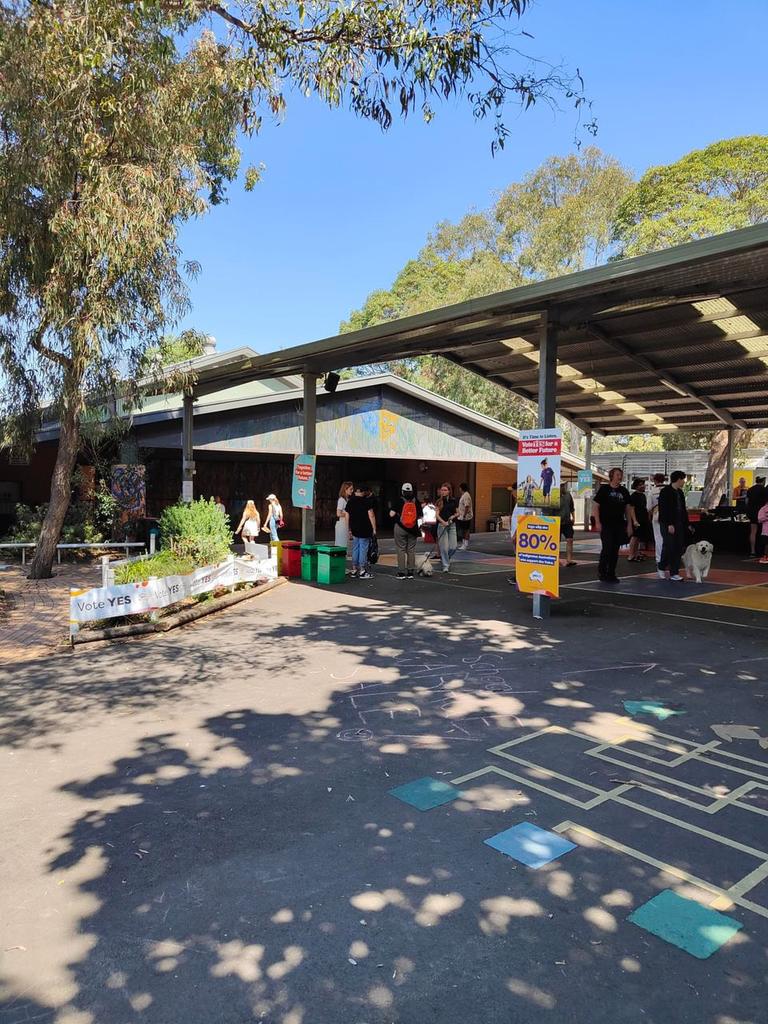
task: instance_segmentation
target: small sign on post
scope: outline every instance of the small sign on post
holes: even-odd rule
[[[292,490],[292,503],[295,508],[312,509],[314,501],[315,468],[316,456],[308,454],[299,454],[294,459]]]
[[[576,496],[582,497],[592,493],[593,489],[593,475],[591,470],[579,470],[577,475]]]

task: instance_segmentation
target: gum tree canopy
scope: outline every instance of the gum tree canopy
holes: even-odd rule
[[[417,112],[429,121],[438,102],[458,95],[468,101],[475,116],[490,119],[494,147],[505,142],[504,106],[512,100],[525,108],[538,101],[584,104],[580,77],[527,58],[516,47],[529,0],[318,0],[221,3],[187,0],[0,0],[0,413],[6,446],[32,438],[42,404],[52,404],[60,423],[60,438],[49,507],[31,569],[32,577],[47,577],[67,506],[85,402],[137,379],[146,348],[154,346],[186,308],[185,275],[196,267],[181,265],[177,226],[221,201],[239,166],[238,137],[259,131],[263,116],[280,116],[288,94],[316,95],[331,106],[345,105],[386,129],[394,118]],[[259,173],[246,173],[246,187],[254,187]]]

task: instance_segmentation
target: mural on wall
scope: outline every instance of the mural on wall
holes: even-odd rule
[[[326,398],[318,395],[317,451],[320,456],[342,454],[354,457],[422,458],[428,460],[510,463],[516,460],[516,443],[495,431],[383,386],[372,393],[357,395],[351,392]],[[204,450],[257,453],[297,454],[303,448],[300,404],[293,402],[277,408],[231,412],[220,417],[198,417],[195,422],[195,448]],[[142,444],[148,447],[179,447],[178,434],[160,432],[142,436]]]
[[[137,464],[120,464],[112,466],[111,483],[111,493],[121,508],[121,520],[144,517],[146,513],[146,491],[145,466]]]

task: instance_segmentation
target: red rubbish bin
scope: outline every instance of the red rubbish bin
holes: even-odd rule
[[[282,563],[281,567],[282,575],[288,578],[301,578],[301,545],[299,541],[286,540],[282,542]]]

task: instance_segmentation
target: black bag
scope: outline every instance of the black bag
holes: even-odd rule
[[[373,535],[370,540],[367,560],[369,564],[377,564],[379,557],[379,550],[377,536]]]

